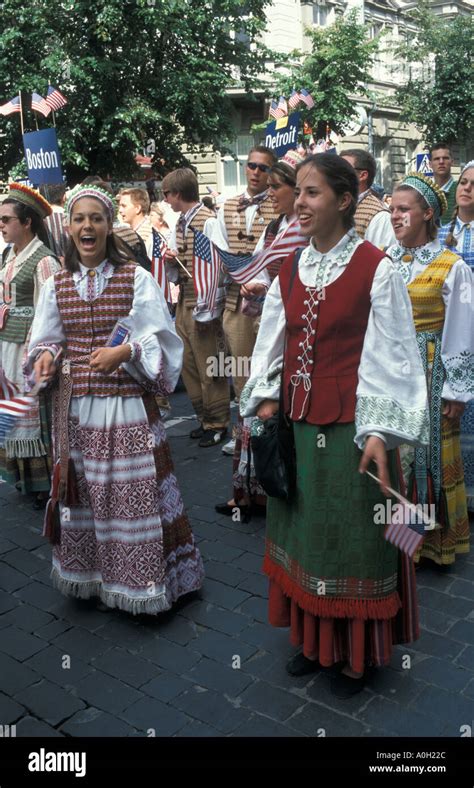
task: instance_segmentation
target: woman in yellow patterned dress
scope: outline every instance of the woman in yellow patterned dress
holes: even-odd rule
[[[391,208],[393,225],[397,243],[387,251],[405,281],[411,301],[419,348],[426,371],[429,390],[431,431],[429,449],[415,449],[408,478],[409,494],[416,503],[434,505],[439,528],[426,534],[419,556],[430,559],[440,566],[454,564],[456,554],[469,553],[469,526],[460,445],[460,418],[467,402],[474,397],[474,324],[472,298],[473,284],[470,269],[458,255],[442,247],[437,238],[437,226],[440,216],[446,209],[446,200],[442,192],[432,180],[418,174],[409,174],[394,191]]]

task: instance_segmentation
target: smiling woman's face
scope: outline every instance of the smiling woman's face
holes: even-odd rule
[[[71,215],[69,231],[78,251],[79,256],[83,265],[92,268],[96,267],[106,258],[106,248],[107,238],[112,232],[112,225],[105,208],[99,200],[89,197],[83,197],[74,204]]]

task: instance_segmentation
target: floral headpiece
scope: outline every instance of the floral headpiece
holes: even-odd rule
[[[13,182],[9,184],[9,190],[6,199],[12,199],[31,208],[43,219],[50,215],[53,212],[51,206],[47,200],[43,198],[41,194],[37,190],[22,184]]]
[[[444,193],[431,177],[429,178],[419,173],[411,172],[403,179],[400,185],[409,186],[421,194],[428,206],[433,209],[435,220],[438,220],[442,214],[446,212],[448,207],[446,197]]]
[[[105,207],[111,221],[115,220],[117,212],[117,204],[115,198],[106,191],[100,187],[95,185],[83,185],[79,184],[75,188],[71,190],[65,205],[65,211],[70,222],[73,205],[80,199],[89,197],[99,200]]]

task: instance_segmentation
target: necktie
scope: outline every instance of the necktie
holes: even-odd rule
[[[266,191],[254,197],[245,197],[245,195],[242,195],[239,200],[239,203],[237,208],[237,212],[241,212],[246,210],[248,206],[254,205],[258,205],[262,202],[267,199],[267,193]]]

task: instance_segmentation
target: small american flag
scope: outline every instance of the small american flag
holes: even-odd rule
[[[272,117],[276,119],[281,115],[277,114],[278,110],[278,103],[273,98],[269,109],[269,117]]]
[[[4,372],[3,368],[0,367],[0,388],[1,394],[3,399],[9,399],[13,397],[20,392],[16,385],[11,382],[6,376]]]
[[[293,89],[291,94],[288,100],[288,105],[290,109],[295,109],[301,101],[299,93],[294,89]]]
[[[411,558],[414,554],[424,538],[424,525],[421,526],[421,533],[419,525],[407,525],[410,521],[410,511],[402,503],[392,509],[392,515],[396,512],[400,515],[394,518],[396,522],[392,522],[386,526],[384,534],[385,539]]]
[[[220,267],[219,251],[215,245],[201,232],[191,227],[194,234],[193,259],[194,283],[198,306],[205,304],[207,309],[212,312],[214,309],[216,302],[220,273]]]
[[[288,115],[288,108],[286,100],[284,96],[280,96],[278,104],[278,110],[282,113],[281,117],[282,116]]]
[[[53,110],[57,110],[64,106],[68,103],[66,98],[65,98],[60,91],[52,86],[48,86],[47,96],[45,100],[49,107]]]
[[[16,112],[21,112],[21,107],[19,94],[6,103],[0,106],[0,114],[6,116]]]
[[[301,89],[299,94],[301,101],[303,101],[309,109],[313,108],[315,104],[314,100],[310,94],[305,88]]]
[[[234,280],[240,284],[248,282],[275,260],[289,255],[298,248],[305,247],[308,243],[308,239],[300,234],[299,222],[295,219],[273,242],[269,247],[254,255],[236,255],[214,247],[218,255]]]
[[[166,241],[154,228],[152,231],[153,237],[152,262],[151,274],[162,290],[166,301],[171,303],[171,294],[169,284],[166,273],[166,269],[164,261],[164,257],[168,249]]]
[[[0,400],[0,447],[4,448],[5,444],[5,440],[8,435],[16,425],[18,420],[29,413],[37,401],[34,397],[24,396],[19,397],[14,397]]]
[[[39,93],[33,92],[31,99],[31,106],[32,110],[39,112],[46,117],[50,114],[51,108],[46,101]]]

